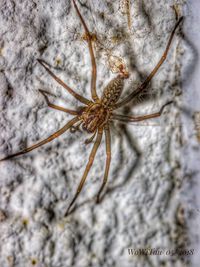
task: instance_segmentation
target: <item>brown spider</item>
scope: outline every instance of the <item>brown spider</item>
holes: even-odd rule
[[[171,34],[165,50],[161,58],[155,67],[149,75],[139,87],[121,101],[118,101],[122,92],[124,81],[130,75],[122,68],[119,75],[109,82],[109,83],[104,89],[102,97],[98,97],[96,90],[96,82],[97,74],[95,58],[92,43],[92,37],[84,20],[76,4],[75,0],[72,0],[76,11],[84,28],[87,42],[88,44],[92,67],[91,90],[92,100],[89,100],[78,94],[60,79],[46,66],[47,64],[39,58],[38,61],[55,80],[62,86],[75,98],[84,105],[77,110],[72,110],[57,106],[51,103],[50,102],[47,96],[47,92],[43,90],[39,90],[44,96],[48,106],[54,109],[62,111],[75,116],[75,117],[71,120],[62,128],[44,140],[21,151],[10,155],[0,160],[1,161],[7,160],[16,156],[24,154],[29,152],[53,140],[68,130],[76,130],[81,125],[84,130],[93,135],[85,141],[90,144],[96,135],[96,139],[90,154],[88,162],[81,180],[78,187],[75,195],[69,205],[66,214],[67,215],[75,202],[81,191],[94,160],[97,151],[102,139],[103,132],[105,133],[106,147],[106,164],[103,182],[97,195],[97,202],[99,202],[101,194],[106,184],[108,176],[111,159],[111,139],[109,125],[111,121],[116,120],[126,122],[133,122],[145,120],[152,118],[159,117],[162,113],[164,107],[172,102],[172,101],[165,104],[158,112],[137,117],[118,114],[114,113],[115,110],[125,105],[144,90],[165,60],[171,44],[175,32],[183,17],[178,20]]]

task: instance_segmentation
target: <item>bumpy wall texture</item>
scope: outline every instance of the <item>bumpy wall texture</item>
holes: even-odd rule
[[[92,144],[85,145],[84,141],[89,135],[81,130],[73,133],[69,131],[50,143],[26,155],[0,163],[0,266],[7,267],[15,266],[66,267],[70,266],[83,267],[109,267],[191,266],[191,255],[183,256],[182,252],[193,254],[187,222],[188,214],[183,199],[185,183],[190,188],[191,173],[185,172],[182,156],[184,142],[181,124],[182,102],[182,68],[187,71],[187,59],[191,60],[189,45],[182,32],[182,23],[176,33],[166,61],[152,81],[145,93],[121,110],[121,113],[138,115],[156,112],[168,101],[173,100],[173,104],[167,106],[160,118],[150,120],[140,124],[112,124],[112,161],[109,180],[103,200],[99,205],[95,205],[95,197],[103,179],[105,160],[105,142],[104,138],[75,209],[69,216],[64,217],[67,207],[75,192],[87,162]],[[42,66],[38,64],[37,57],[45,60],[59,77],[79,93],[90,99],[91,67],[87,43],[84,36],[84,31],[71,1],[67,0],[14,0],[0,0],[0,7],[0,133],[0,158],[44,139],[64,125],[72,116],[49,108],[44,98],[37,89],[42,89],[54,94],[50,98],[52,102],[68,108],[77,108],[80,104],[52,79]],[[118,61],[125,65],[130,73],[130,78],[126,81],[122,98],[139,85],[153,68],[161,56],[171,32],[176,22],[176,16],[184,15],[185,0],[172,0],[130,1],[130,21],[126,10],[129,1],[80,1],[76,0],[77,4],[94,36],[93,42],[98,70],[97,81],[98,95],[102,94],[103,89],[116,74]],[[157,249],[162,251],[161,255],[138,254],[140,249]]]

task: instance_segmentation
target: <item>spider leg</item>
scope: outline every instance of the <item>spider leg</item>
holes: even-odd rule
[[[70,131],[71,133],[75,133],[76,131],[80,131],[80,126],[82,123],[82,121],[81,121],[76,125],[74,125],[70,127]]]
[[[92,98],[94,101],[99,100],[99,98],[96,91],[96,83],[97,71],[95,58],[93,48],[92,46],[91,35],[85,22],[76,4],[75,0],[73,0],[74,6],[79,17],[84,28],[86,34],[88,46],[89,47],[89,51],[91,60],[92,68],[91,86],[91,90]]]
[[[14,154],[9,155],[4,158],[0,160],[0,162],[6,160],[7,160],[20,155],[25,154],[45,144],[51,141],[61,135],[66,131],[75,123],[80,120],[78,119],[80,118],[76,117],[71,120],[62,128],[53,134],[51,135],[46,139],[23,150]]]
[[[175,26],[172,32],[171,33],[170,37],[165,50],[162,56],[157,64],[154,68],[152,72],[150,74],[141,85],[128,96],[125,99],[118,103],[114,105],[113,109],[115,109],[119,108],[124,105],[131,101],[135,96],[142,92],[142,90],[144,90],[154,76],[157,72],[158,70],[165,60],[169,51],[170,46],[176,30],[179,25],[183,19],[183,17],[181,17],[175,25]]]
[[[109,126],[107,124],[107,127],[105,129],[106,147],[106,166],[104,176],[103,182],[99,191],[97,195],[97,203],[101,202],[100,201],[100,196],[107,182],[108,175],[110,166],[111,158],[111,139]]]
[[[47,63],[40,59],[37,59],[37,60],[46,70],[53,78],[56,81],[62,86],[75,98],[82,103],[86,105],[91,105],[89,104],[93,103],[84,97],[78,94],[66,84],[51,71],[45,64]]]
[[[54,109],[62,111],[72,115],[78,115],[78,111],[76,111],[68,109],[52,104],[49,100],[47,96],[47,94],[52,95],[44,90],[40,89],[39,90],[39,91],[44,97],[46,101],[48,106]]]
[[[91,143],[96,135],[96,131],[97,132],[96,130],[93,135],[89,138],[85,140],[85,144],[87,144]]]
[[[101,142],[103,129],[99,129],[98,132],[97,137],[91,152],[89,158],[88,162],[83,175],[77,189],[76,193],[69,206],[66,212],[65,216],[67,216],[73,204],[74,204],[82,189],[88,174],[92,165],[98,148]]]
[[[117,120],[127,122],[136,122],[149,119],[152,118],[158,117],[161,116],[162,113],[165,107],[170,104],[174,102],[172,101],[169,102],[162,106],[160,110],[158,112],[146,115],[136,117],[132,116],[127,116],[119,114],[113,114],[113,117],[112,115],[111,120]]]

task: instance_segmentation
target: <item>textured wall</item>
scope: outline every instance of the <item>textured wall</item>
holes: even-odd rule
[[[5,267],[9,266],[46,266],[50,267],[71,266],[81,267],[92,266],[125,266],[149,266],[190,266],[190,256],[183,257],[177,254],[166,255],[168,250],[184,251],[194,248],[189,246],[189,234],[184,213],[183,189],[190,176],[183,167],[182,149],[184,145],[180,116],[183,98],[181,84],[181,67],[186,72],[192,53],[187,39],[178,30],[167,59],[150,85],[144,96],[131,102],[122,112],[136,114],[148,114],[159,110],[161,106],[170,100],[174,100],[173,104],[167,107],[162,117],[137,125],[132,124],[124,125],[118,123],[112,124],[112,162],[106,194],[99,205],[95,205],[95,197],[103,177],[105,161],[105,143],[104,138],[99,150],[83,191],[77,202],[76,210],[64,219],[64,214],[75,192],[88,158],[92,144],[85,146],[84,141],[88,136],[85,132],[67,133],[54,141],[24,156],[0,163],[0,265]],[[91,68],[87,44],[84,40],[84,32],[71,2],[67,0],[53,1],[32,1],[24,0],[20,1],[2,0],[0,4],[0,62],[1,110],[0,125],[1,129],[0,148],[0,155],[8,155],[47,137],[61,127],[70,119],[70,115],[48,108],[43,96],[38,92],[39,87],[58,96],[50,98],[53,102],[66,107],[74,108],[80,105],[62,87],[57,84],[37,62],[36,58],[42,58],[52,66],[56,74],[70,86],[86,97],[90,98],[90,86]],[[95,49],[98,69],[98,94],[102,93],[104,87],[115,75],[108,55],[117,56],[117,59],[123,59],[131,75],[125,86],[122,97],[133,90],[155,66],[163,52],[170,33],[176,22],[174,11],[171,6],[177,2],[176,8],[179,15],[183,14],[184,1],[155,0],[147,1],[131,1],[131,20],[129,25],[123,1],[98,1],[76,1],[92,33],[96,33]],[[162,249],[163,255],[158,256],[146,255],[136,256],[128,254],[128,248],[137,249],[141,248]],[[188,60],[182,61],[186,54]]]

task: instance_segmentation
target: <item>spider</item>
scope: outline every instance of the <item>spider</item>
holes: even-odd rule
[[[0,161],[4,161],[29,152],[55,139],[68,130],[74,131],[81,126],[87,133],[91,134],[90,138],[85,141],[85,143],[91,143],[95,137],[96,138],[89,157],[86,167],[75,194],[68,207],[65,215],[68,215],[71,209],[78,197],[83,187],[94,160],[97,151],[101,142],[103,134],[105,134],[106,154],[106,163],[103,181],[97,195],[97,202],[99,204],[102,192],[107,182],[111,159],[111,145],[110,122],[115,120],[123,122],[137,122],[161,116],[164,108],[168,105],[172,103],[172,101],[168,102],[164,105],[161,108],[158,112],[151,114],[135,117],[131,115],[128,116],[116,113],[115,110],[127,104],[145,89],[160,67],[166,59],[173,37],[178,26],[183,19],[183,16],[177,21],[172,31],[165,50],[157,64],[146,79],[142,82],[140,86],[123,99],[119,101],[122,92],[125,79],[128,79],[129,73],[122,68],[118,75],[110,81],[103,91],[103,95],[99,97],[96,90],[97,70],[92,41],[92,36],[79,10],[75,0],[72,0],[74,7],[84,29],[87,43],[88,45],[92,69],[91,72],[91,93],[92,99],[90,100],[77,93],[59,78],[47,67],[47,63],[41,59],[36,59],[45,69],[54,80],[63,87],[77,100],[83,104],[76,110],[67,109],[53,104],[49,101],[46,91],[40,90],[46,101],[48,106],[52,108],[69,114],[75,116],[59,130],[51,135],[47,138],[25,149],[13,154],[9,155],[2,159]]]

